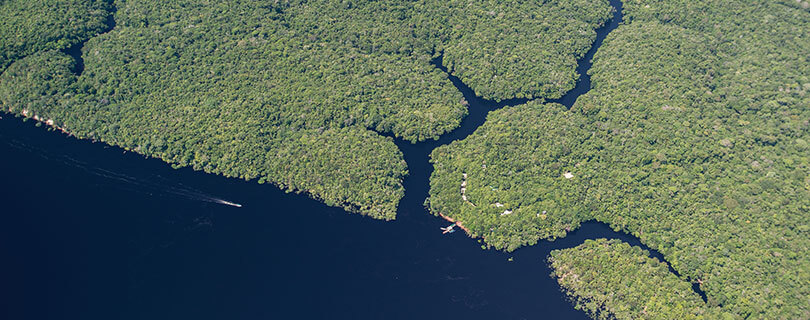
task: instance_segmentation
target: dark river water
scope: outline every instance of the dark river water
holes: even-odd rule
[[[101,144],[77,140],[4,114],[0,120],[0,219],[0,292],[0,319],[437,319],[446,317],[470,319],[585,319],[585,313],[573,309],[550,274],[546,260],[550,250],[576,246],[586,239],[615,238],[640,246],[638,239],[614,231],[602,223],[588,222],[565,238],[506,253],[482,249],[480,243],[459,232],[443,236],[438,228],[448,223],[427,213],[422,204],[428,193],[429,153],[435,147],[468,135],[483,122],[487,111],[525,101],[515,100],[498,103],[480,100],[456,78],[452,78],[471,104],[470,114],[459,128],[436,141],[414,144],[398,141],[412,174],[405,180],[406,194],[401,203],[396,221],[382,222],[329,207],[301,195],[283,193],[275,187],[196,172],[188,168],[176,170],[162,162]],[[580,63],[580,74],[588,69],[593,52],[621,18],[620,9],[610,25],[600,30],[596,45]],[[588,78],[584,76],[577,88],[559,101],[569,106],[591,86]],[[243,204],[241,208],[220,204],[221,200]],[[610,2],[619,9],[622,5],[616,0]]]

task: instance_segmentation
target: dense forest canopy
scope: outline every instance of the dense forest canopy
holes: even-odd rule
[[[718,307],[708,307],[692,289],[689,283],[680,279],[668,270],[666,264],[648,256],[648,253],[637,247],[615,240],[597,239],[599,240],[586,240],[583,244],[573,248],[552,251],[548,261],[553,270],[553,276],[579,309],[598,319],[734,319],[734,315],[720,311]]]
[[[42,50],[64,49],[82,42],[97,34],[106,28],[111,8],[110,1],[100,0],[59,0],[41,1],[19,0],[5,0],[0,2],[0,73],[11,63],[20,58]]]
[[[436,149],[432,156],[436,169],[431,179],[430,209],[461,221],[471,232],[495,248],[511,250],[542,239],[560,237],[584,220],[596,219],[634,235],[650,247],[661,252],[685,281],[700,283],[710,306],[743,318],[810,318],[810,149],[810,39],[805,36],[810,27],[810,13],[799,3],[764,1],[625,1],[625,23],[612,32],[596,54],[591,71],[593,89],[579,99],[564,116],[558,106],[530,104],[491,112],[485,124],[465,140]],[[467,181],[464,196],[459,191],[461,180]]]
[[[475,236],[483,236],[488,244],[500,249],[514,250],[520,246],[534,244],[540,239],[563,237],[567,231],[578,226],[581,221],[588,218],[587,210],[582,205],[581,196],[587,191],[586,186],[564,178],[563,174],[587,163],[584,150],[575,149],[590,146],[584,143],[589,135],[584,119],[566,110],[564,106],[557,104],[547,104],[533,101],[524,105],[506,108],[490,113],[485,123],[468,138],[437,149],[431,155],[435,170],[431,178],[430,209],[459,219]],[[465,188],[464,193],[466,200],[462,199],[461,188]]]
[[[401,182],[407,170],[401,154],[386,133],[414,142],[434,138],[457,127],[468,110],[461,94],[432,60],[443,54],[449,69],[477,90],[498,99],[527,96],[553,98],[574,87],[576,60],[589,48],[598,27],[610,16],[608,1],[406,1],[245,1],[130,0],[116,1],[3,1],[3,14],[26,22],[0,25],[5,64],[14,63],[1,75],[0,98],[6,111],[44,120],[78,137],[96,139],[174,163],[224,175],[274,183],[286,189],[305,192],[328,203],[378,218],[392,219],[403,192]],[[58,51],[98,33],[82,47],[83,72],[71,76],[78,63]],[[115,29],[106,31],[104,21],[113,13]],[[50,7],[69,8],[64,13]]]

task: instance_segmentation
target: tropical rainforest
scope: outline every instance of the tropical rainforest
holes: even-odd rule
[[[75,136],[100,141],[197,170],[266,183],[379,219],[394,219],[408,169],[394,138],[419,143],[455,129],[467,114],[467,102],[436,63],[439,57],[446,68],[483,98],[499,101],[517,97],[535,100],[489,113],[486,123],[467,138],[436,149],[430,157],[434,165],[428,206],[431,212],[453,218],[490,247],[508,251],[543,240],[563,237],[586,220],[597,220],[636,237],[665,256],[675,273],[640,249],[612,241],[595,241],[553,253],[549,261],[559,282],[577,306],[597,318],[810,318],[810,47],[810,3],[806,0],[624,0],[624,23],[609,34],[592,61],[592,88],[569,109],[547,101],[561,97],[578,83],[577,62],[589,50],[598,30],[612,15],[608,0],[444,0],[290,0],[286,1],[98,0],[0,0],[0,105],[4,111],[40,121]],[[694,282],[706,293],[706,302],[687,289]]]
[[[596,220],[635,236],[651,248],[662,253],[682,280],[698,284],[708,297],[705,307],[742,318],[810,319],[810,148],[810,37],[810,12],[802,1],[653,1],[625,0],[623,24],[609,34],[595,56],[590,71],[593,89],[580,97],[569,111],[556,104],[531,103],[490,112],[485,124],[467,138],[436,149],[431,156],[436,168],[431,178],[430,210],[462,222],[471,234],[497,249],[512,250],[539,240],[561,237],[587,220]],[[638,276],[632,270],[647,268],[643,259],[636,262],[623,246],[587,244],[552,258],[557,278],[570,271],[581,276],[576,284],[560,280],[582,308],[593,310],[601,302],[605,311],[619,318],[641,318],[635,305],[631,296],[604,297],[618,282],[630,285]],[[660,272],[650,272],[649,283],[631,285],[650,296],[656,283],[672,282]],[[614,272],[613,268],[624,263],[629,272]],[[695,300],[678,298],[687,307]],[[617,260],[604,260],[617,255],[627,256]]]
[[[1,2],[0,46],[3,50],[0,101],[6,111],[43,120],[77,137],[98,140],[170,162],[228,176],[273,183],[286,190],[304,192],[329,204],[381,219],[393,219],[403,192],[401,182],[408,169],[390,135],[417,143],[456,128],[468,111],[462,95],[432,61],[443,53],[449,69],[480,92],[497,100],[515,97],[557,97],[574,87],[576,61],[589,47],[612,8],[604,1],[399,1],[155,1],[8,0]],[[80,59],[69,59],[66,48],[81,45]]]
[[[551,251],[549,262],[554,271],[552,275],[571,298],[575,301],[577,306],[595,319],[734,319],[734,315],[722,312],[719,308],[707,306],[699,295],[693,291],[689,282],[684,281],[669,271],[665,263],[649,257],[650,253],[617,240],[597,239],[599,240],[586,240],[583,244],[573,248]]]

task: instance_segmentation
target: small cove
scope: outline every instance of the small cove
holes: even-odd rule
[[[90,40],[86,40],[73,45],[61,51],[72,57],[75,61],[72,72],[76,74],[76,76],[81,76],[84,71],[85,66],[83,57],[82,56],[82,50],[85,44],[85,43]],[[110,12],[106,22],[106,29],[102,33],[97,36],[107,33],[113,30],[116,26],[115,15],[117,11],[117,7],[113,5]]]

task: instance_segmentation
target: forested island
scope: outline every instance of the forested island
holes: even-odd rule
[[[429,211],[458,221],[488,247],[510,251],[542,240],[563,237],[585,221],[596,220],[633,235],[665,256],[674,272],[639,249],[616,241],[595,241],[552,253],[549,262],[559,283],[577,306],[597,318],[810,318],[810,37],[810,1],[625,0],[622,21],[598,50],[589,71],[593,87],[570,108],[550,101],[561,97],[578,83],[577,66],[614,10],[607,1],[468,1],[456,0],[310,1],[0,0],[0,103],[4,111],[43,122],[79,138],[98,140],[184,167],[273,185],[378,219],[394,220],[408,169],[394,138],[416,143],[434,139],[457,128],[467,113],[467,102],[448,77],[457,77],[483,98],[499,101],[521,97],[532,101],[490,112],[484,125],[467,138],[436,149],[430,156],[435,168],[430,180]],[[689,286],[694,283],[707,294],[705,303]],[[440,58],[448,74],[432,63]]]

